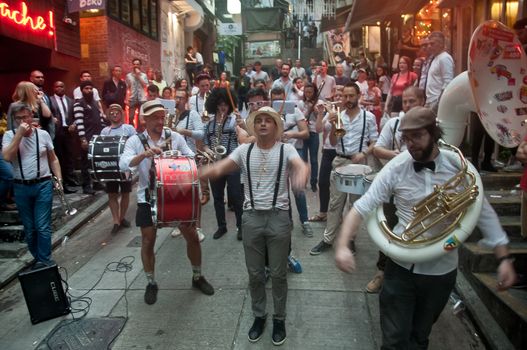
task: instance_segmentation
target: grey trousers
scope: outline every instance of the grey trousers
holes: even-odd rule
[[[268,253],[270,273],[272,282],[272,292],[274,307],[274,318],[284,320],[286,315],[287,287],[287,260],[291,236],[292,224],[288,211],[275,209],[271,210],[245,210],[242,216],[242,222],[243,242],[247,269],[249,277],[249,285],[252,302],[252,309],[255,317],[266,317],[265,262],[266,249]]]

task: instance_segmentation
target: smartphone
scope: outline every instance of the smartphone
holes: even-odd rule
[[[287,114],[291,114],[295,113],[295,109],[297,105],[296,101],[292,101],[274,100],[272,104],[272,108],[276,111],[284,115]]]

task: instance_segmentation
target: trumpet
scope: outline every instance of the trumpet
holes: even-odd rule
[[[209,122],[210,120],[210,116],[209,118],[208,112],[206,108],[206,104],[208,96],[208,93],[205,93],[204,97],[203,110],[201,117],[202,121],[204,124]],[[199,101],[196,101],[196,105],[198,102]]]
[[[55,187],[63,208],[66,208],[65,213],[67,215],[72,216],[76,214],[77,213],[77,209],[72,207],[66,198],[64,192],[63,188],[60,182],[56,176],[53,176],[54,187]]]
[[[337,137],[342,137],[346,134],[346,130],[344,129],[342,125],[342,121],[340,107],[337,107],[337,113],[336,130],[334,131],[334,135]]]

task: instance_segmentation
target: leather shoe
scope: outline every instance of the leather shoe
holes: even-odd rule
[[[227,229],[223,228],[224,229],[219,228],[213,235],[213,239],[218,239],[220,238],[227,233]]]
[[[214,293],[214,289],[206,279],[202,276],[201,276],[197,279],[193,279],[192,282],[192,287],[196,289],[198,289],[203,293],[207,295],[213,295]]]

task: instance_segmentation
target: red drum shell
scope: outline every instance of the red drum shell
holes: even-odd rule
[[[199,182],[198,173],[195,161],[191,158],[183,157],[166,157],[162,156],[156,160],[156,168],[158,184],[157,189],[157,226],[169,226],[182,222],[194,222],[198,220],[200,211],[199,188]]]

